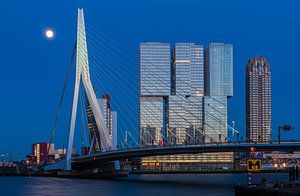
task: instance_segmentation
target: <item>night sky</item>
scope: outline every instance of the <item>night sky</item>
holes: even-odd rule
[[[271,65],[272,79],[272,120],[273,138],[277,138],[277,126],[288,122],[297,128],[291,134],[284,134],[284,138],[292,137],[300,139],[300,82],[299,75],[300,69],[299,40],[300,30],[300,1],[296,0],[277,1],[261,0],[242,1],[206,0],[164,1],[160,0],[98,1],[64,1],[60,0],[44,1],[23,1],[11,0],[1,2],[0,48],[1,68],[0,87],[1,91],[0,102],[0,153],[11,153],[19,159],[30,153],[32,143],[38,142],[49,141],[54,119],[76,36],[77,7],[84,8],[87,29],[104,34],[116,44],[123,45],[117,49],[125,54],[132,62],[120,60],[122,66],[108,67],[104,69],[118,69],[119,73],[134,80],[121,81],[126,86],[137,86],[138,43],[148,41],[167,42],[173,44],[177,42],[193,42],[206,45],[211,42],[219,42],[232,43],[234,47],[234,95],[229,102],[229,125],[233,119],[241,133],[245,134],[245,67],[249,58],[258,55],[266,57]],[[73,70],[56,132],[54,141],[57,148],[67,144],[67,140],[74,75]],[[112,95],[112,99],[123,108],[129,107],[134,112],[128,112],[128,118],[132,119],[133,124],[137,124],[136,104],[131,103],[130,99],[135,100],[137,96],[137,90],[130,92],[129,88],[121,92],[130,94],[131,98],[121,97],[110,91],[109,87],[118,90],[117,76],[112,76],[114,81],[104,80],[102,86],[107,86],[109,90],[101,90]],[[44,31],[47,27],[55,30],[55,38],[51,40],[45,38]],[[105,58],[111,58],[116,61],[114,57],[107,54]],[[92,50],[97,56],[103,53]],[[95,87],[101,89],[100,85]]]

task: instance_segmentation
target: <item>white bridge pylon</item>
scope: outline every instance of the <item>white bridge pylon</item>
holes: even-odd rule
[[[108,135],[108,131],[106,126],[105,126],[99,104],[96,97],[90,78],[89,65],[87,48],[85,28],[84,17],[83,9],[78,9],[77,33],[76,56],[76,77],[74,91],[73,103],[72,108],[71,121],[69,133],[68,145],[66,161],[67,163],[67,170],[71,170],[71,161],[73,148],[74,134],[75,128],[78,99],[79,89],[81,81],[82,81],[86,96],[91,106],[92,111],[94,115],[97,127],[100,135],[101,151],[108,151],[111,147],[111,143]]]

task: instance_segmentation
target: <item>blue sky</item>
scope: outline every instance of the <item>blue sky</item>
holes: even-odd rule
[[[300,30],[300,2],[296,0],[279,1],[257,0],[246,1],[232,0],[227,1],[219,0],[203,1],[199,0],[171,1],[152,0],[146,1],[135,0],[123,1],[119,0],[105,1],[22,1],[13,0],[1,2],[0,48],[1,68],[0,87],[1,91],[0,102],[0,153],[9,152],[21,157],[30,152],[32,143],[49,140],[51,129],[71,54],[76,34],[77,7],[83,7],[86,15],[86,23],[129,50],[123,52],[136,63],[128,64],[129,69],[136,70],[138,59],[137,49],[140,42],[151,41],[167,42],[171,43],[180,42],[193,42],[206,45],[210,42],[225,42],[234,44],[234,95],[229,102],[229,121],[235,120],[237,128],[244,132],[245,120],[245,66],[249,58],[257,55],[261,55],[267,58],[271,65],[272,75],[272,126],[274,130],[273,137],[276,137],[277,126],[287,122],[293,124],[296,128],[291,135],[300,138],[300,101],[300,84],[299,75],[300,69],[299,40]],[[73,85],[71,80],[68,85],[68,91],[56,135],[55,141],[58,148],[67,143],[67,132],[72,89]],[[55,39],[48,41],[43,34],[44,29],[49,27],[54,28],[56,35]],[[124,97],[118,100],[122,106],[130,105]],[[108,81],[105,85],[118,90],[118,86],[110,85]],[[125,69],[121,74],[130,74]],[[134,118],[135,114],[130,114],[130,118]]]

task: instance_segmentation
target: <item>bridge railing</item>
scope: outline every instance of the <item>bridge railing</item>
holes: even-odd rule
[[[271,144],[269,145],[275,144],[273,145],[278,144],[277,140],[276,142],[261,143],[249,142],[235,142],[229,141],[227,142],[212,143],[208,143],[186,144],[179,144],[173,145],[169,144],[159,145],[150,145],[125,147],[116,149],[113,149],[105,151],[103,152],[117,152],[127,150],[143,149],[152,148],[156,148],[181,147],[204,146],[203,147],[207,146],[207,147],[211,146],[232,145],[237,146],[241,145],[242,146],[246,144],[254,144],[252,145],[259,144]],[[279,145],[291,144],[299,144],[300,142],[300,141],[293,140],[289,140],[289,141],[280,142],[282,143]],[[91,153],[90,155],[94,154],[98,154],[102,152],[98,152],[96,153]]]

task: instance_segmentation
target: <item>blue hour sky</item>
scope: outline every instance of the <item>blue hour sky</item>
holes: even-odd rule
[[[1,91],[0,102],[0,153],[11,153],[21,158],[26,154],[30,153],[32,143],[49,140],[57,106],[70,59],[76,34],[77,7],[84,7],[86,23],[91,26],[92,31],[99,31],[124,47],[118,49],[133,61],[132,63],[121,62],[128,70],[120,68],[120,73],[134,79],[137,75],[128,75],[136,72],[138,59],[137,51],[139,42],[152,41],[175,43],[175,42],[193,42],[206,45],[211,42],[219,42],[232,43],[234,47],[234,95],[229,102],[229,122],[235,120],[237,129],[244,135],[245,129],[245,66],[249,58],[257,55],[261,55],[267,58],[271,65],[272,77],[272,117],[273,139],[277,136],[277,127],[284,123],[289,123],[297,127],[290,135],[284,134],[285,139],[289,136],[300,139],[300,81],[299,77],[300,69],[299,40],[300,30],[300,1],[296,0],[277,1],[261,0],[242,1],[238,0],[225,1],[221,0],[187,0],[183,1],[175,0],[164,0],[94,1],[63,1],[59,0],[45,1],[22,1],[12,0],[1,2],[0,48],[1,68],[0,87]],[[65,100],[54,143],[59,147],[66,145],[69,121],[72,89],[74,80],[70,79]],[[120,98],[115,95],[112,99],[122,106],[137,107],[124,97]],[[53,28],[55,32],[55,39],[47,40],[44,35],[45,28]],[[121,87],[115,82],[106,80],[104,85],[117,89]],[[135,124],[137,115],[133,112],[128,115]],[[130,83],[127,79],[123,85],[134,86],[136,82]],[[132,97],[136,97],[136,91],[131,91]],[[94,51],[98,56],[101,52]]]

